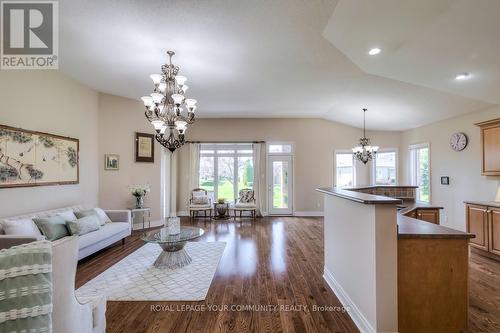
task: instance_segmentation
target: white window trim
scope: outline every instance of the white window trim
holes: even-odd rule
[[[334,149],[334,153],[333,160],[334,158],[333,177],[333,186],[337,186],[337,160],[336,155],[339,154],[350,154],[352,155],[353,165],[353,186],[357,186],[357,172],[356,161],[353,154],[352,150],[348,149],[336,149],[335,151]]]
[[[211,144],[210,143],[206,144],[202,144],[200,148],[200,157],[214,157],[214,200],[217,200],[218,196],[218,157],[233,157],[233,164],[234,162],[233,170],[234,174],[233,175],[234,179],[237,179],[238,175],[238,157],[253,157],[253,144],[249,143],[242,144],[234,143],[215,143]],[[238,198],[239,195],[238,190],[239,192],[238,186],[234,186],[233,190],[234,194],[234,198]],[[252,153],[237,153],[238,150],[244,150],[242,148],[250,148],[245,150],[252,150]],[[234,150],[234,153],[217,153],[216,150]],[[209,150],[213,150],[215,153],[202,153],[202,149]]]
[[[271,166],[269,160],[269,156],[291,156],[292,182],[291,186],[292,196],[292,215],[296,214],[295,213],[295,203],[296,198],[295,193],[295,185],[296,179],[295,166],[295,142],[287,141],[267,141],[266,144],[266,168],[265,166],[266,173],[265,177],[266,181],[266,206],[268,213],[270,209],[269,204],[269,191],[270,187],[269,176],[271,172]],[[272,153],[268,150],[270,145],[291,145],[291,152]]]
[[[399,149],[397,148],[381,148],[376,152],[382,152],[380,153],[389,152],[395,152],[396,156],[395,162],[396,162],[395,168],[396,168],[395,176],[396,178],[396,184],[399,184]],[[371,169],[372,167],[371,174],[371,181],[372,185],[376,185],[376,162],[377,154],[375,154],[375,156],[371,164]]]
[[[411,185],[415,185],[417,184],[413,184],[413,180],[416,179],[416,173],[415,175],[416,170],[412,170],[414,169],[413,155],[412,150],[423,148],[428,148],[429,150],[429,203],[433,202],[432,201],[432,167],[431,150],[431,146],[430,142],[423,142],[421,143],[413,144],[409,145],[408,149],[409,153],[408,164],[408,174],[410,178]],[[416,201],[420,202],[424,202],[422,201],[421,201],[416,198]]]
[[[266,142],[266,154],[269,156],[278,155],[282,156],[283,155],[289,155],[294,156],[295,154],[295,144],[294,142],[284,141],[269,141],[271,142]],[[271,152],[270,153],[269,148],[272,145],[290,145],[291,147],[291,152]]]

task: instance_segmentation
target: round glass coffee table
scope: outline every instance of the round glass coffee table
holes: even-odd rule
[[[195,239],[203,235],[204,231],[203,229],[194,227],[180,226],[180,234],[169,234],[169,228],[164,228],[146,233],[140,238],[145,242],[158,244],[163,250],[154,263],[154,266],[158,268],[165,268],[174,269],[183,267],[191,263],[192,259],[184,248],[187,241]]]

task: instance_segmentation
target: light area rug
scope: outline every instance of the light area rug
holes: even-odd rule
[[[192,258],[192,262],[186,266],[175,270],[167,269],[160,269],[153,267],[153,263],[162,250],[158,244],[146,244],[79,288],[76,292],[77,297],[89,296],[97,294],[105,295],[108,301],[199,301],[205,299],[220,260],[226,246],[226,242],[188,242],[185,247],[186,250]]]

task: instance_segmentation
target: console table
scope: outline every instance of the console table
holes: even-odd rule
[[[145,227],[146,217],[147,215],[148,227],[149,229],[151,226],[151,208],[147,207],[140,208],[132,207],[133,208],[128,208],[131,212],[132,230],[133,228],[134,222],[137,215],[140,214],[142,218],[142,229],[146,228]]]

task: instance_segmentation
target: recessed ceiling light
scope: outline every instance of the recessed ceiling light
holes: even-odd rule
[[[371,55],[376,55],[380,53],[381,51],[381,49],[379,48],[373,48],[369,50],[368,54]]]
[[[465,73],[458,74],[455,78],[456,80],[461,81],[469,79],[472,76],[468,73],[464,72]]]

